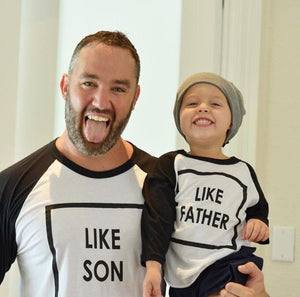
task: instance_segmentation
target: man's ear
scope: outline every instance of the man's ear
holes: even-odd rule
[[[140,87],[141,86],[137,85],[135,95],[132,106],[132,110],[134,110],[135,106],[140,94]]]
[[[69,78],[68,74],[64,73],[61,79],[60,84],[61,93],[64,99],[66,99],[67,95],[69,82]]]

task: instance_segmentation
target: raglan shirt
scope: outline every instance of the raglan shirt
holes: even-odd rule
[[[143,192],[146,200],[142,218],[142,252],[141,261],[143,265],[148,260],[155,260],[164,265],[165,277],[170,286],[179,288],[188,287],[194,282],[203,270],[218,260],[240,250],[241,246],[250,246],[250,242],[242,240],[241,233],[247,221],[252,218],[260,219],[268,225],[268,205],[253,169],[249,164],[234,157],[222,160],[192,156],[181,150],[165,153],[158,160],[154,168],[148,175],[145,181]]]
[[[17,258],[21,276],[21,297],[41,296],[46,297],[89,296],[142,297],[142,284],[144,276],[144,269],[140,264],[141,241],[140,236],[140,221],[144,201],[141,190],[147,172],[156,159],[134,146],[134,153],[130,160],[114,170],[99,172],[90,171],[80,167],[63,156],[57,149],[53,141],[28,157],[0,173],[0,283],[13,262]]]

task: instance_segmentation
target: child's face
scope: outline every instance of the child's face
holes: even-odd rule
[[[180,111],[180,126],[190,146],[194,145],[198,146],[211,144],[215,146],[222,146],[225,140],[228,129],[229,130],[231,123],[231,111],[227,99],[220,89],[210,84],[204,83],[198,83],[190,88],[184,96]]]

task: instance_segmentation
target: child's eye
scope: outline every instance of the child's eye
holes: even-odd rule
[[[222,102],[221,102],[218,100],[213,100],[215,101],[211,101],[211,105],[214,106],[218,107],[222,106]]]
[[[193,101],[189,101],[191,102],[187,102],[186,105],[188,107],[193,107],[197,105],[197,103]]]

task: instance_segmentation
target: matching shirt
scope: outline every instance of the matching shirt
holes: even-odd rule
[[[144,191],[146,205],[142,220],[143,244],[142,264],[149,260],[155,260],[165,265],[165,276],[168,283],[173,287],[181,288],[190,286],[203,270],[218,260],[240,250],[242,246],[250,246],[250,242],[243,240],[241,236],[242,231],[247,221],[252,218],[260,219],[268,225],[268,205],[253,169],[249,164],[234,157],[223,160],[191,156],[184,151],[180,150],[168,153],[159,158],[154,169],[146,179]]]
[[[103,172],[90,171],[77,165],[62,155],[57,149],[54,141],[0,173],[0,284],[13,261],[17,259],[21,276],[21,297],[41,296],[46,297],[89,296],[142,297],[142,284],[145,272],[140,263],[141,244],[140,233],[140,223],[144,200],[142,194],[142,186],[147,173],[157,159],[134,146],[134,152],[130,160],[118,168]]]

